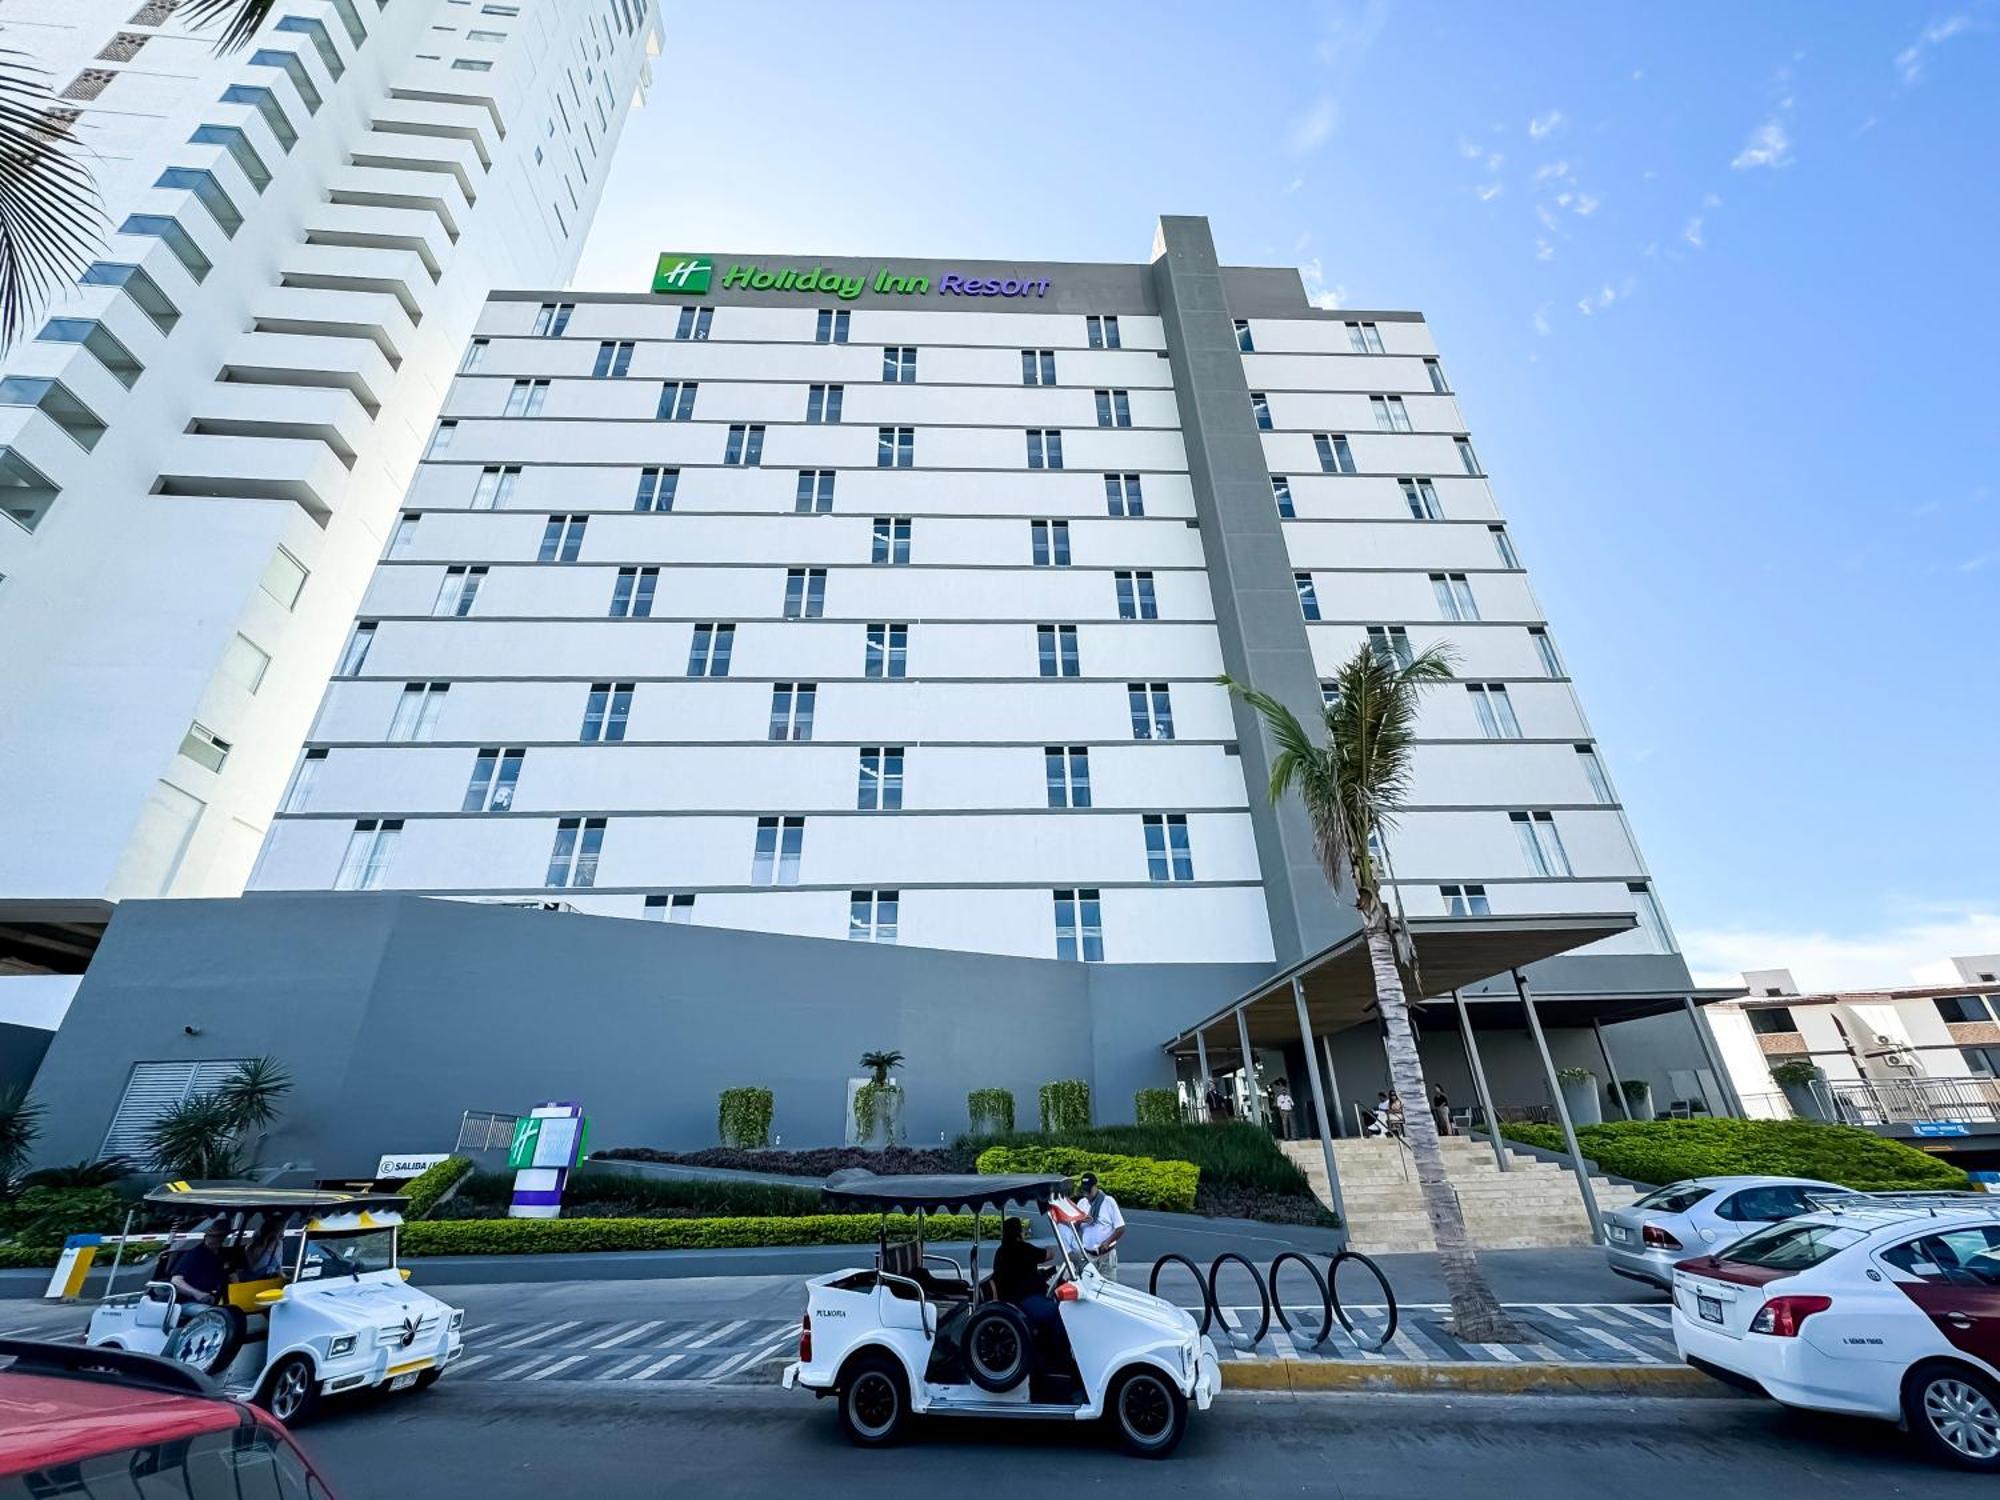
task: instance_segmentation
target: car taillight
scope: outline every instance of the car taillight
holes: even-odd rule
[[[1071,1302],[1078,1300],[1079,1290],[1075,1282],[1066,1281],[1058,1285],[1055,1292],[1056,1301]]]
[[[810,1363],[812,1359],[812,1344],[810,1315],[808,1311],[803,1317],[798,1346],[798,1359],[800,1363]]]
[[[1830,1297],[1814,1295],[1790,1295],[1775,1297],[1766,1302],[1753,1318],[1748,1331],[1778,1337],[1797,1337],[1802,1322],[1809,1316],[1828,1309],[1832,1303]]]
[[[1682,1243],[1677,1237],[1658,1225],[1647,1223],[1642,1228],[1642,1242],[1649,1247],[1674,1250],[1683,1248]]]

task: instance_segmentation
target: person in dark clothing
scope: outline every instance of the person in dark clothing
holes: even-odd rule
[[[1060,1312],[1054,1300],[1046,1294],[1051,1253],[1026,1238],[1022,1219],[1012,1215],[1003,1222],[1002,1241],[995,1255],[992,1283],[995,1296],[1020,1308],[1038,1341],[1061,1337]]]
[[[201,1303],[213,1303],[219,1300],[229,1280],[223,1254],[227,1238],[226,1227],[221,1218],[215,1218],[208,1223],[199,1241],[180,1252],[172,1264],[170,1278],[180,1298]]]

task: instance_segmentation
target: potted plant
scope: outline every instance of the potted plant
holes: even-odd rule
[[[744,1086],[722,1089],[719,1098],[718,1131],[723,1145],[740,1149],[762,1149],[768,1147],[774,1108],[773,1091],[763,1087]]]
[[[1620,1086],[1625,1106],[1634,1121],[1651,1121],[1657,1117],[1651,1097],[1650,1084],[1645,1080],[1627,1079],[1621,1081]]]
[[[903,1053],[893,1050],[864,1052],[859,1065],[868,1071],[868,1077],[849,1080],[850,1144],[878,1148],[895,1144],[900,1134],[903,1091],[890,1074],[904,1062]]]
[[[1088,1082],[1078,1079],[1052,1081],[1041,1086],[1039,1097],[1040,1130],[1045,1133],[1057,1133],[1087,1130],[1090,1126],[1090,1094]]]
[[[971,1134],[978,1138],[1011,1133],[1014,1129],[1015,1101],[1011,1091],[1000,1088],[982,1088],[970,1092],[967,1097]]]
[[[1590,1069],[1578,1067],[1559,1068],[1557,1075],[1564,1102],[1573,1124],[1578,1127],[1602,1124],[1602,1108],[1597,1077]]]
[[[1827,1111],[1815,1086],[1825,1076],[1810,1060],[1795,1058],[1772,1065],[1770,1071],[1773,1081],[1778,1084],[1795,1116],[1805,1120],[1826,1121]]]

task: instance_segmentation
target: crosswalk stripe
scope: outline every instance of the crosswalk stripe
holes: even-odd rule
[[[747,1320],[735,1320],[725,1324],[706,1336],[692,1341],[686,1346],[691,1350],[705,1347],[721,1339],[734,1330],[744,1327]]]
[[[544,1379],[581,1362],[589,1356],[580,1353],[566,1357],[544,1367],[523,1378],[530,1380],[539,1380]]]
[[[1553,1317],[1566,1321],[1576,1321],[1575,1314],[1559,1306],[1550,1304],[1534,1304],[1541,1311]]]
[[[462,1358],[449,1367],[453,1373],[459,1373],[473,1366],[491,1359],[494,1356],[483,1354],[477,1354]]]
[[[665,1320],[654,1320],[639,1324],[611,1337],[593,1345],[593,1349],[602,1350],[612,1348],[636,1338],[651,1330],[663,1326]]]
[[[793,1343],[789,1331],[783,1338],[767,1340],[726,1362],[711,1372],[709,1378],[714,1380],[785,1351]]]
[[[655,1361],[629,1378],[636,1381],[647,1379],[653,1375],[687,1357],[684,1353],[673,1353]]]
[[[1520,1363],[1519,1356],[1505,1345],[1489,1342],[1480,1342],[1473,1346],[1486,1352],[1490,1357],[1499,1362],[1510,1363]]]
[[[578,1320],[571,1320],[544,1327],[532,1329],[528,1332],[496,1345],[496,1349],[509,1350],[522,1347],[565,1330],[579,1326]]]
[[[642,1363],[649,1357],[647,1353],[642,1353],[631,1356],[600,1372],[597,1378],[604,1379],[614,1379],[621,1378],[624,1372]]]
[[[1655,1356],[1640,1349],[1626,1341],[1596,1328],[1584,1327],[1580,1332],[1633,1357],[1643,1363],[1660,1363]]]

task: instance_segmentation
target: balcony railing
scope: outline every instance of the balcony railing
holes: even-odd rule
[[[1879,1125],[1931,1121],[2000,1123],[2000,1081],[1978,1078],[1918,1078],[1906,1080],[1818,1081],[1812,1086],[1829,1119],[1857,1125]]]

